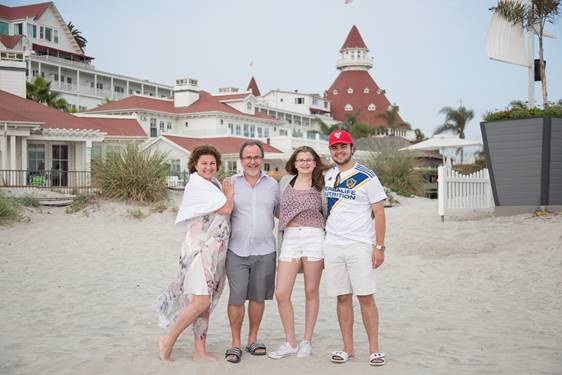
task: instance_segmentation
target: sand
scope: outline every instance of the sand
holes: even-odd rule
[[[244,354],[241,364],[233,365],[223,361],[223,353],[230,343],[230,333],[226,316],[227,288],[211,319],[207,349],[219,359],[215,364],[192,362],[192,339],[187,331],[179,340],[172,355],[175,361],[168,364],[157,359],[157,339],[163,332],[151,307],[159,293],[177,274],[177,259],[183,232],[173,226],[174,212],[173,207],[162,213],[151,212],[149,207],[140,207],[149,216],[138,221],[127,212],[138,207],[114,202],[103,202],[84,213],[66,214],[63,207],[27,211],[30,221],[0,227],[0,374],[216,374],[220,373],[239,374],[359,374],[368,371],[391,374],[561,374],[562,367],[562,214],[536,218],[529,214],[509,217],[478,216],[449,218],[442,224],[437,213],[437,202],[420,198],[402,200],[402,205],[386,210],[388,220],[386,261],[377,274],[378,291],[376,299],[381,313],[381,350],[387,354],[387,364],[379,369],[368,366],[368,349],[357,305],[355,327],[356,359],[342,365],[329,363],[329,351],[342,349],[335,311],[335,299],[327,297],[322,281],[320,313],[313,342],[313,356],[305,359],[289,358],[276,361]],[[272,350],[284,341],[275,301],[267,302],[260,338]],[[293,298],[299,338],[303,332],[304,298],[302,276],[298,276]]]

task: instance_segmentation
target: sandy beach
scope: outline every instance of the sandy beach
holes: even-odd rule
[[[0,374],[216,374],[228,372],[232,374],[359,374],[367,371],[390,374],[561,374],[562,368],[562,214],[536,218],[529,214],[507,217],[480,216],[448,218],[443,224],[437,214],[437,200],[399,198],[403,204],[386,210],[388,220],[386,261],[377,274],[378,293],[376,298],[381,314],[381,350],[387,354],[387,364],[379,369],[368,366],[368,350],[357,304],[355,328],[356,359],[340,366],[329,362],[328,352],[342,348],[333,298],[327,297],[322,284],[320,313],[313,342],[313,356],[307,359],[289,358],[277,361],[244,353],[241,364],[233,365],[223,361],[223,353],[230,343],[230,334],[226,312],[228,287],[211,319],[208,348],[219,360],[215,363],[192,362],[192,338],[188,331],[180,338],[172,356],[175,362],[167,363],[158,360],[157,339],[164,331],[157,326],[157,318],[152,306],[158,294],[178,272],[177,260],[183,231],[174,227],[174,203],[163,213],[151,212],[150,207],[140,207],[149,216],[141,220],[130,217],[126,211],[139,207],[105,201],[82,212],[67,215],[62,207],[27,210],[28,221],[0,227],[0,338]],[[283,342],[283,333],[275,302],[267,302],[260,338],[271,350]],[[297,320],[297,337],[303,333],[304,297],[302,276],[298,276],[293,298]]]

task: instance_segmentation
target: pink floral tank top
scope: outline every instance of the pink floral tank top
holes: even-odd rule
[[[305,190],[296,190],[289,184],[288,184],[281,198],[280,206],[279,231],[283,231],[291,221],[302,226],[319,228],[324,229],[325,221],[322,212],[322,205],[321,192],[313,188]]]

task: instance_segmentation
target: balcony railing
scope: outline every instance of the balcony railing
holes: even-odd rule
[[[94,64],[77,61],[69,60],[53,56],[43,55],[32,55],[32,61],[38,61],[51,62],[57,64],[61,64],[69,66],[73,66],[79,68],[91,70],[95,70]]]
[[[48,190],[66,193],[73,193],[77,194],[94,192],[95,188],[92,183],[91,172],[87,171],[41,170],[43,171],[15,170],[0,170],[0,187],[23,188],[31,189]]]

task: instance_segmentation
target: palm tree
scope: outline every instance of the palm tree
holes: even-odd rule
[[[320,129],[323,134],[328,135],[333,131],[337,129],[345,130],[349,132],[354,138],[359,138],[366,137],[372,135],[375,131],[375,129],[367,124],[357,122],[357,113],[346,115],[347,119],[347,122],[338,123],[328,126],[322,119],[318,118],[314,119],[320,124]]]
[[[72,36],[80,48],[82,53],[85,51],[87,43],[87,39],[83,37],[81,32],[70,20],[67,25],[68,28]]]
[[[40,76],[36,76],[32,82],[26,82],[26,95],[27,99],[33,100],[39,103],[43,103],[53,108],[67,112],[69,111],[68,104],[64,98],[62,98],[60,93],[51,90],[50,86],[51,82],[46,80]]]
[[[527,104],[524,102],[520,100],[514,100],[509,103],[509,107],[520,109],[522,109],[527,108]]]
[[[441,125],[436,128],[433,135],[439,134],[450,131],[455,132],[461,139],[465,139],[465,129],[468,122],[474,118],[474,111],[468,109],[461,104],[457,109],[453,108],[449,106],[443,108],[438,112],[445,115],[445,122]],[[460,151],[461,157],[461,165],[463,162],[463,152],[461,147]]]
[[[415,137],[416,135],[415,143],[417,143],[423,141],[427,139],[425,135],[422,131],[422,130],[418,128],[416,129],[415,130]]]
[[[399,128],[404,127],[410,128],[410,124],[401,120],[399,114],[399,106],[393,105],[388,109],[384,112],[378,114],[376,117],[384,119],[391,130],[391,136],[395,135],[395,129]]]
[[[543,46],[544,28],[547,22],[553,24],[556,18],[560,13],[560,4],[561,0],[528,0],[528,4],[524,4],[514,0],[498,0],[497,5],[489,9],[498,14],[516,26],[520,24],[528,30],[530,30],[537,34],[539,42],[539,58],[540,74],[544,109],[548,107],[548,98]]]

